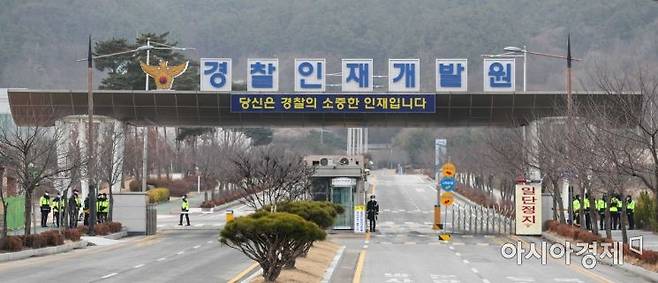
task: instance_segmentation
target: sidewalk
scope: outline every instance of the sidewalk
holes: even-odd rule
[[[180,197],[171,197],[168,202],[158,203],[157,208],[158,214],[178,214],[181,208],[182,198]],[[187,198],[189,202],[191,208],[199,208],[204,198],[204,193],[197,194],[196,192],[189,193]]]
[[[643,249],[658,251],[658,235],[650,231],[640,230],[627,230],[627,234],[629,238],[641,236],[643,244]],[[622,242],[622,230],[612,230],[611,232],[613,241]],[[607,236],[605,230],[599,231],[599,234],[603,237]]]

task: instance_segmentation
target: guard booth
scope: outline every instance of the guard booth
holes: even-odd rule
[[[345,212],[337,217],[333,230],[359,230],[358,228],[365,224],[359,218],[355,223],[355,208],[361,208],[365,205],[366,193],[365,187],[366,175],[364,160],[363,156],[327,156],[315,155],[304,157],[307,164],[314,166],[316,170],[312,177],[311,188],[312,199],[318,201],[330,201],[343,207]]]

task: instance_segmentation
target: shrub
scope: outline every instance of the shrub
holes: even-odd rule
[[[639,259],[644,262],[650,264],[656,264],[658,261],[658,252],[650,250],[643,250],[642,254],[640,256],[639,254]]]
[[[211,208],[215,207],[215,204],[213,200],[206,200],[208,201],[203,201],[200,206],[202,208]]]
[[[297,252],[308,244],[318,240],[323,240],[327,234],[314,223],[305,220],[299,216],[288,213],[276,213],[258,212],[247,216],[238,217],[233,221],[228,223],[220,233],[220,242],[230,247],[241,251],[260,264],[263,271],[263,276],[268,283],[276,280],[285,264],[294,259]]]
[[[168,201],[170,197],[170,193],[169,189],[165,188],[154,188],[147,191],[147,194],[149,198],[149,203],[157,203],[161,202]]]
[[[109,229],[111,233],[115,233],[120,232],[122,228],[122,224],[118,222],[110,222],[107,224],[109,227]]]
[[[40,234],[30,234],[32,235],[23,236],[23,246],[29,247],[35,249],[45,246],[44,240]]]
[[[64,238],[73,241],[79,241],[81,238],[81,234],[79,229],[71,228],[72,229],[68,229],[64,230]]]
[[[655,198],[651,196],[646,192],[641,192],[638,198],[636,203],[636,207],[634,213],[635,221],[637,228],[649,230],[658,231],[658,222],[657,224],[654,215],[656,210],[655,203]]]
[[[88,234],[88,227],[86,226],[77,226],[79,227],[74,228],[78,230],[81,235]]]
[[[107,224],[103,223],[99,223],[101,224],[97,224],[94,226],[94,230],[96,235],[106,235],[110,234],[110,228]]]
[[[136,180],[131,180],[129,184],[129,190],[132,192],[140,192],[141,190],[141,184]]]
[[[24,248],[22,239],[20,237],[16,236],[8,236],[6,239],[4,247],[0,247],[3,249],[11,252],[15,252],[20,251]]]
[[[40,234],[44,242],[44,245],[51,246],[56,246],[64,244],[64,236],[59,233],[59,231],[55,230],[51,230],[49,231],[45,231]]]

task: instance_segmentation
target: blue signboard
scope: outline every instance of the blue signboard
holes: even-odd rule
[[[452,177],[445,177],[440,180],[440,185],[442,189],[448,192],[450,192],[454,190],[456,184],[456,180]]]
[[[288,93],[254,94],[243,93],[239,94],[231,94],[231,112],[238,113],[434,113],[436,108],[435,94],[346,94],[338,93],[306,94]]]

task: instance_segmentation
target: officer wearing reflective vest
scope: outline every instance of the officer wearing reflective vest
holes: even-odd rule
[[[41,215],[41,227],[47,227],[47,222],[48,216],[51,210],[51,200],[49,195],[47,191],[44,194],[39,200]]]
[[[573,218],[577,224],[580,224],[580,217],[579,219],[580,210],[581,206],[580,197],[579,195],[576,195],[573,200],[572,202]]]
[[[106,193],[103,193],[102,196],[101,215],[103,219],[103,222],[107,222],[108,220],[108,218],[110,203]]]
[[[632,230],[634,229],[634,216],[635,202],[631,197],[629,194],[626,199],[627,206],[626,207],[626,212],[628,220],[629,225],[629,229]]]
[[[618,229],[619,221],[619,210],[621,207],[621,205],[619,205],[619,200],[614,194],[611,198],[610,203],[610,210],[612,221],[612,225],[611,229],[614,230]]]
[[[187,224],[187,226],[190,226],[189,214],[189,203],[186,195],[183,195],[182,200],[180,217],[179,226],[182,226],[183,221],[183,217],[185,216]]]
[[[585,196],[583,200],[583,212],[585,217],[586,227],[589,231],[591,229],[591,225],[590,208],[590,199],[589,194],[585,194]]]
[[[53,223],[57,226],[55,227],[60,227],[60,214],[63,210],[64,206],[64,201],[61,197],[59,193],[58,193],[56,197],[53,200],[51,204],[51,208],[53,212]]]
[[[102,215],[102,211],[101,213],[103,203],[102,194],[99,193],[97,196],[96,207],[96,217],[97,223],[101,223],[103,222]]]
[[[603,194],[602,198],[596,200],[596,209],[598,210],[599,216],[599,220],[600,224],[599,225],[599,229],[602,230],[605,228],[605,210],[607,207],[607,195]]]

